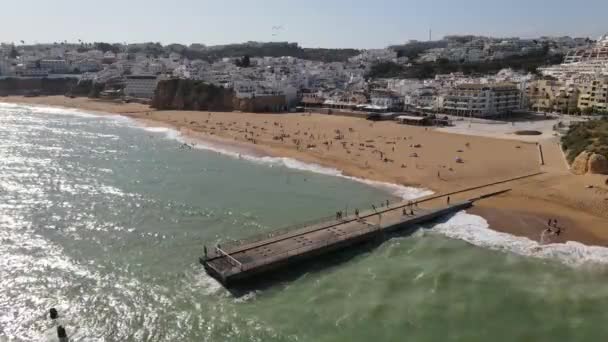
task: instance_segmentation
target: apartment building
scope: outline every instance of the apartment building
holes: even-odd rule
[[[577,87],[573,83],[567,84],[564,82],[556,80],[539,80],[529,84],[527,90],[528,106],[535,111],[544,112],[574,113],[577,111],[579,92]]]
[[[42,59],[44,60],[40,60],[40,68],[48,70],[50,74],[63,74],[69,72],[69,66],[66,60],[60,59]]]
[[[91,72],[95,72],[101,70],[101,62],[100,64],[97,60],[90,58],[86,58],[88,59],[84,59],[74,62],[72,65],[74,70],[80,72],[80,73]]]
[[[603,112],[608,110],[608,78],[602,78],[587,81],[579,85],[580,94],[578,98],[578,107],[583,112]]]
[[[160,77],[155,76],[141,75],[133,75],[131,76],[126,76],[125,88],[124,92],[126,96],[130,96],[130,97],[150,99],[153,97]]]
[[[583,112],[598,112],[608,110],[608,77],[598,78],[593,77],[575,81],[544,80],[540,80],[530,83],[527,90],[527,95],[529,103],[529,108],[536,111],[569,114],[575,114]]]
[[[492,116],[510,113],[521,108],[521,98],[520,91],[514,84],[508,83],[496,83],[494,84],[461,84],[449,90],[445,97],[443,107],[446,112],[457,115],[463,115],[479,117],[483,117]]]
[[[372,106],[380,109],[392,111],[393,110],[403,110],[404,101],[404,97],[400,96],[389,90],[385,89],[376,89],[371,92],[370,98]]]

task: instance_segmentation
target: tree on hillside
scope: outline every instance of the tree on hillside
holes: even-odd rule
[[[19,55],[19,54],[14,45],[12,45],[11,48],[10,54],[10,58],[14,59],[18,57]]]
[[[388,61],[386,62],[380,62],[372,65],[371,70],[366,74],[366,78],[386,78],[399,77],[404,71],[404,67],[400,65],[393,62]]]
[[[237,59],[235,63],[236,65],[240,67],[247,68],[251,66],[250,56],[248,55],[246,55],[240,59]]]
[[[103,42],[96,42],[95,44],[95,48],[98,50],[100,50],[105,53],[109,51],[116,53],[120,51],[120,45],[118,44],[111,44]]]

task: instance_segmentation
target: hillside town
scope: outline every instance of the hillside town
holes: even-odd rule
[[[0,79],[48,79],[69,78],[98,85],[99,92],[92,96],[146,102],[152,99],[160,81],[173,79],[190,80],[232,90],[237,98],[255,100],[271,99],[272,106],[259,107],[259,111],[300,111],[313,109],[329,112],[386,114],[391,113],[410,113],[415,115],[446,114],[475,117],[490,117],[525,111],[572,114],[608,113],[608,34],[595,41],[586,38],[548,37],[533,39],[508,38],[504,39],[472,36],[450,36],[414,54],[404,53],[395,47],[373,50],[363,50],[341,61],[327,61],[304,59],[292,56],[249,56],[210,58],[197,58],[183,48],[153,50],[136,45],[96,43],[63,43],[28,45],[1,44],[0,49]],[[481,64],[536,55],[563,56],[561,64],[543,65],[534,70],[506,68],[493,73],[475,73],[453,72],[426,78],[375,77],[369,73],[377,65],[385,63],[407,70],[415,65],[433,65],[439,63]],[[188,48],[204,52],[219,48],[197,45]]]

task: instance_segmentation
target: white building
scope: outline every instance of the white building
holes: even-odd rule
[[[46,77],[50,74],[48,69],[36,68],[28,68],[18,67],[15,72],[16,75],[22,77]]]
[[[5,59],[0,59],[0,76],[7,76],[12,74],[12,69],[10,61]]]
[[[40,61],[40,68],[42,69],[46,69],[52,74],[63,74],[69,72],[69,66],[66,60],[60,59],[45,59]]]
[[[160,77],[155,76],[139,75],[126,76],[126,84],[124,92],[126,96],[130,96],[130,97],[150,99],[153,97]]]
[[[393,92],[385,89],[377,89],[372,91],[370,96],[371,100],[372,107],[376,108],[380,110],[403,110],[404,98],[399,96]]]
[[[101,70],[101,63],[94,59],[88,58],[87,59],[83,59],[75,62],[71,65],[75,71],[79,71],[80,73],[93,72]]]
[[[444,110],[452,114],[479,117],[491,116],[510,113],[517,110],[521,109],[521,93],[515,84],[508,83],[498,83],[494,84],[461,84],[449,90],[444,100]]]

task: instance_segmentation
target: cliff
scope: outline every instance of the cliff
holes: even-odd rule
[[[569,131],[561,138],[562,146],[567,153],[568,162],[573,163],[577,157],[582,156],[578,164],[585,165],[585,160],[591,157],[591,154],[596,154],[605,158],[608,158],[608,117],[604,117],[603,119],[599,119],[576,123],[571,125]],[[581,156],[582,152],[589,152]]]
[[[103,85],[94,85],[92,81],[80,81],[74,78],[7,78],[5,79],[0,79],[0,96],[17,95],[63,95],[68,94],[76,96],[88,96],[95,95],[93,90],[102,87],[103,89]]]
[[[608,160],[605,156],[594,153],[583,151],[577,156],[571,166],[571,172],[577,175],[592,174],[608,174]]]
[[[233,101],[234,95],[233,91],[212,85],[197,81],[179,79],[163,80],[158,83],[154,96],[151,102],[151,107],[162,110],[198,110],[221,111],[229,111],[233,110]]]
[[[163,80],[158,83],[154,96],[151,102],[151,107],[161,110],[184,110],[207,111],[229,111],[238,110],[246,112],[277,112],[284,111],[286,106],[286,101],[285,96],[267,96],[249,99],[241,99],[237,98],[233,90],[216,86],[199,81],[180,79]]]

